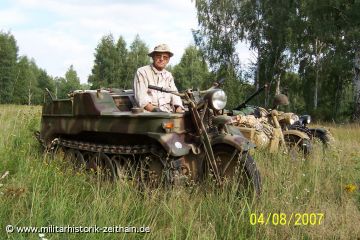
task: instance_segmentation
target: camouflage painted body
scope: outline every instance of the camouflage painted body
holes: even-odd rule
[[[153,140],[158,142],[174,156],[178,156],[188,154],[191,147],[184,142],[184,130],[192,127],[186,123],[186,117],[181,114],[155,113],[144,112],[136,113],[131,113],[131,94],[124,94],[124,96],[112,95],[108,92],[104,91],[100,92],[86,92],[74,93],[73,99],[65,100],[55,100],[44,105],[42,119],[41,138],[48,144],[53,139],[60,136],[68,139],[85,140],[93,142],[96,141],[102,144],[145,144]],[[166,134],[162,126],[164,122],[171,122],[174,126],[171,132]],[[175,148],[175,142],[181,142],[183,147],[179,148]]]
[[[190,134],[196,131],[195,130],[188,113],[182,114],[175,113],[157,112],[153,113],[140,110],[135,108],[136,113],[132,112],[134,102],[132,92],[125,92],[121,95],[108,92],[109,91],[91,91],[77,92],[73,94],[72,99],[60,100],[54,100],[46,102],[43,107],[42,120],[40,138],[48,145],[54,138],[59,137],[76,140],[97,141],[103,144],[133,144],[135,145],[154,141],[160,143],[169,154],[173,156],[180,156],[188,154],[190,150],[196,146],[196,139],[191,139]],[[243,145],[244,150],[247,150],[251,144],[246,140],[238,136],[235,140]],[[170,130],[165,130],[163,126],[166,123],[171,123],[174,127]],[[182,148],[174,146],[176,142],[181,143]]]
[[[137,170],[139,166],[148,169],[147,178],[154,172],[158,175],[167,170],[172,182],[175,175],[185,175],[192,180],[197,180],[203,177],[207,153],[204,149],[204,139],[197,134],[199,131],[194,124],[193,115],[188,111],[183,113],[150,112],[136,108],[133,91],[125,91],[89,90],[85,91],[74,91],[69,99],[53,100],[50,93],[44,104],[39,139],[45,147],[52,148],[59,146],[70,152],[86,164],[96,164],[85,158],[87,155],[95,153],[106,161],[116,165],[121,162],[123,168],[131,161],[131,167]],[[216,131],[216,127],[207,126],[209,130],[208,134],[211,147],[230,146],[242,155],[247,155],[247,151],[255,146],[239,133],[235,134]],[[255,164],[252,159],[248,162],[250,171],[258,174]],[[212,119],[220,124],[226,120],[219,116]],[[257,185],[257,191],[261,188]]]

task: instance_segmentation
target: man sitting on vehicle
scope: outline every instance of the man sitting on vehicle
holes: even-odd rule
[[[180,97],[170,93],[166,93],[155,90],[148,89],[148,85],[153,85],[174,91],[178,91],[175,85],[173,75],[168,71],[165,68],[173,54],[165,43],[155,47],[153,51],[148,54],[152,59],[154,63],[144,66],[138,69],[135,75],[133,86],[136,100],[138,105],[148,111],[153,112],[183,112],[184,108]]]

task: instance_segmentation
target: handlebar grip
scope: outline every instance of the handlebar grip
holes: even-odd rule
[[[152,85],[148,85],[148,88],[151,89],[161,91],[163,91],[163,88],[161,87],[156,86]]]
[[[218,84],[222,85],[225,81],[225,78],[221,78],[218,82]]]

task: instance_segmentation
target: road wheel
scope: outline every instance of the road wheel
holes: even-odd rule
[[[115,180],[117,176],[117,172],[116,165],[107,154],[103,153],[97,153],[94,155],[97,168],[97,174],[101,176],[102,180]]]
[[[74,170],[77,171],[84,169],[86,165],[83,154],[78,150],[69,148],[65,150],[64,159],[68,162],[72,163],[73,165]]]
[[[113,163],[115,167],[116,175],[117,180],[122,181],[131,180],[135,178],[136,176],[137,169],[137,165],[135,163],[134,165],[134,160],[129,157],[122,155],[114,155],[110,158]]]

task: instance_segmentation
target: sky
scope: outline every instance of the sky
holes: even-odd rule
[[[0,0],[0,31],[6,32],[10,31],[15,37],[19,50],[19,56],[24,55],[34,59],[39,67],[46,70],[48,74],[54,77],[62,77],[70,66],[73,65],[82,83],[86,83],[94,62],[95,49],[102,37],[111,33],[116,41],[121,35],[129,46],[138,34],[151,50],[160,43],[167,43],[175,54],[170,63],[174,65],[178,63],[186,47],[194,43],[191,30],[198,28],[195,5],[194,1],[188,0],[55,0]],[[244,62],[248,61],[247,47],[243,46],[240,51],[244,52],[240,56]]]

